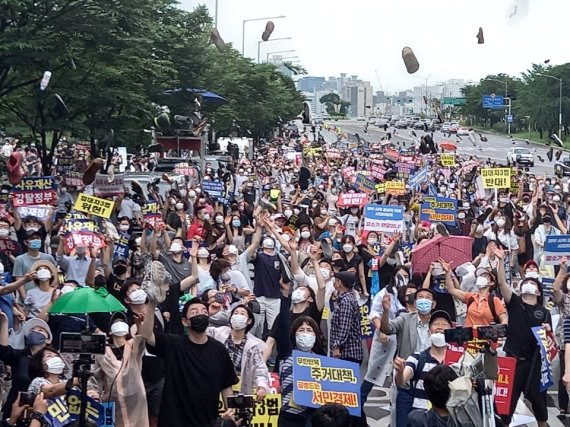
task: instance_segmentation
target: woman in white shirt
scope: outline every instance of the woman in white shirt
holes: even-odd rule
[[[508,249],[510,256],[510,264],[512,269],[516,264],[518,251],[519,247],[518,238],[512,230],[512,223],[509,217],[500,214],[495,217],[495,224],[483,234],[489,240],[498,240],[504,247]]]

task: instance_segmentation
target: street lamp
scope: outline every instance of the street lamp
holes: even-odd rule
[[[562,78],[560,78],[545,74],[537,73],[535,74],[544,77],[551,78],[557,80],[559,83],[559,135],[560,141],[562,138]]]
[[[275,54],[285,53],[289,53],[296,52],[296,51],[294,48],[293,50],[289,50],[279,51],[268,52],[267,55],[266,61],[268,64],[269,60],[269,56]]]
[[[498,79],[491,78],[487,78],[484,80],[494,81],[502,83],[505,85],[505,98],[508,99],[509,103],[509,108],[508,115],[511,116],[511,112],[512,102],[509,96],[508,95],[508,81],[506,81]],[[511,123],[507,121],[508,129],[508,133],[510,136],[511,132]]]
[[[278,41],[283,40],[289,40],[293,38],[291,37],[281,37],[283,38],[279,38],[271,39],[266,41],[262,40],[258,41],[258,46],[257,61],[259,64],[260,60],[260,49],[261,43],[268,42]]]
[[[245,41],[245,25],[247,22],[258,21],[268,20],[275,19],[281,19],[286,17],[285,15],[281,15],[279,16],[273,16],[269,17],[257,18],[243,20],[242,27],[242,56],[244,55]]]

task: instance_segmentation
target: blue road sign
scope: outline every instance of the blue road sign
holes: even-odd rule
[[[483,105],[483,108],[487,108],[496,109],[504,108],[504,97],[499,95],[483,95],[482,101]]]
[[[506,118],[507,123],[513,123],[513,115],[507,115]]]

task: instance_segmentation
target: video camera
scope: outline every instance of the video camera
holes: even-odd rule
[[[105,354],[106,340],[106,334],[79,333],[67,332],[62,332],[60,336],[60,351],[63,353],[86,354]]]
[[[240,393],[232,396],[227,396],[227,404],[228,408],[236,409],[236,417],[241,421],[239,425],[243,427],[247,427],[251,425],[251,422],[253,418],[254,399],[254,395],[245,395]]]
[[[478,326],[473,328],[467,327],[459,327],[445,330],[444,333],[446,342],[460,344],[473,340],[474,338],[496,342],[500,339],[507,337],[508,333],[508,327],[504,324],[492,324],[494,325],[482,326]]]

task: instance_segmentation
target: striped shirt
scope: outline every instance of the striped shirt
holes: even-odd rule
[[[564,344],[570,344],[570,316],[566,316],[563,323],[563,330]]]
[[[281,386],[282,404],[281,414],[283,415],[287,414],[291,416],[286,418],[297,418],[297,416],[300,420],[309,409],[303,406],[298,406],[293,403],[293,388],[294,384],[293,379],[293,355],[286,357],[286,359],[282,360],[279,366],[279,374]]]
[[[414,391],[414,395],[413,408],[422,409],[428,409],[429,400],[425,391],[423,382],[426,374],[437,365],[441,363],[437,359],[433,358],[429,352],[429,348],[419,353],[415,353],[409,356],[406,361],[406,366],[409,366],[413,370],[414,374],[411,381],[412,385],[415,384]],[[421,372],[417,372],[420,356],[424,358],[425,362]]]

